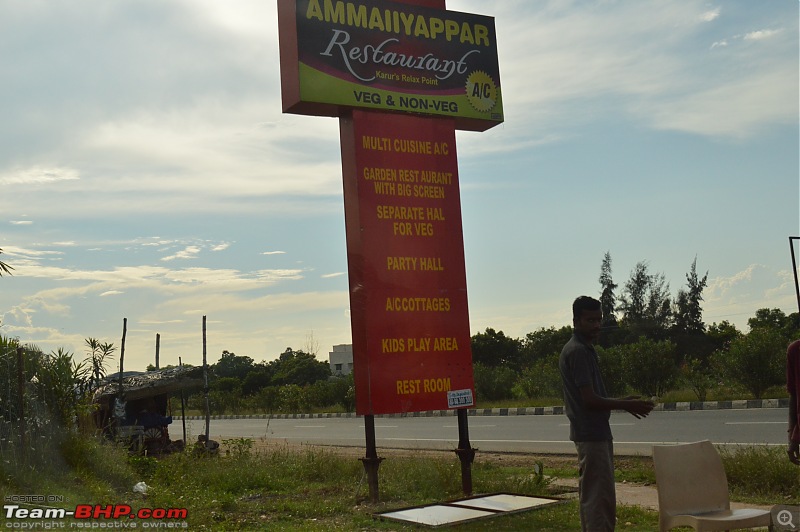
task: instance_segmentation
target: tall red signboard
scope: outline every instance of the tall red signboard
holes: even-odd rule
[[[365,415],[462,408],[474,405],[474,394],[455,134],[455,129],[485,130],[502,122],[503,118],[493,18],[444,10],[444,0],[408,0],[402,3],[376,0],[278,0],[284,112],[340,117],[340,122],[357,413]]]
[[[356,388],[358,413],[377,414],[453,408],[473,405],[473,385],[459,188],[454,128],[451,121],[431,118],[392,116],[392,129],[387,132],[385,117],[379,113],[354,110],[352,119],[341,119],[342,152]]]

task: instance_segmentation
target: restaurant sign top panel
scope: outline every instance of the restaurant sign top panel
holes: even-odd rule
[[[458,129],[483,131],[503,122],[502,95],[500,82],[494,19],[490,17],[379,0],[279,0],[279,24],[281,55],[283,110],[291,113],[330,116],[340,116],[343,110],[357,108],[453,118]]]

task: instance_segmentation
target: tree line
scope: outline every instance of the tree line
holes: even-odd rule
[[[783,384],[786,345],[800,336],[799,313],[787,315],[779,309],[761,308],[748,321],[749,330],[746,334],[727,321],[705,325],[701,306],[709,272],[699,276],[696,259],[692,262],[684,285],[673,298],[663,273],[650,273],[647,261],[638,262],[621,288],[613,281],[610,252],[605,254],[600,267],[598,298],[603,308],[603,333],[596,347],[609,394],[619,396],[633,394],[661,397],[674,389],[689,390],[700,401],[706,400],[710,392],[722,388],[733,388],[759,399],[771,388]],[[274,360],[258,362],[226,350],[210,369],[209,403],[213,414],[250,413],[296,413],[328,409],[352,411],[356,397],[352,376],[332,376],[329,362],[316,359],[313,346],[307,351],[288,348]],[[561,401],[561,385],[557,360],[562,348],[572,335],[572,326],[548,327],[528,333],[524,338],[512,338],[490,327],[471,338],[477,401],[484,403],[509,399]],[[87,338],[85,358],[79,362],[73,353],[60,349],[47,355],[34,346],[24,346],[25,366],[29,389],[36,389],[37,404],[46,406],[61,423],[75,418],[86,405],[89,394],[106,376],[106,368],[116,349],[113,344]],[[3,397],[13,397],[17,340],[0,336],[0,381]],[[188,396],[189,409],[202,412],[206,409],[203,389]],[[0,417],[8,420],[14,417],[8,401],[6,409],[0,408]]]
[[[335,407],[344,411],[352,411],[355,403],[355,394],[352,376],[333,376],[328,362],[317,360],[315,354],[289,347],[274,360],[256,363],[251,357],[238,355],[225,349],[217,363],[209,365],[210,375],[209,398],[212,414],[254,412],[267,414],[278,413],[299,413],[327,407]],[[194,410],[204,411],[204,396],[202,392],[196,392],[188,397],[188,407]]]
[[[746,334],[726,320],[706,326],[703,320],[703,292],[707,285],[708,273],[698,274],[696,259],[692,261],[683,285],[673,298],[664,273],[652,273],[646,261],[637,262],[621,289],[613,278],[611,254],[607,252],[600,265],[598,298],[603,308],[603,332],[597,349],[609,393],[618,396],[633,394],[660,397],[674,389],[688,389],[698,401],[705,401],[711,391],[726,388],[760,399],[770,388],[783,384],[785,350],[788,343],[800,335],[797,313],[787,315],[779,309],[760,308],[748,321],[749,330]],[[256,363],[250,358],[224,351],[219,362],[212,367],[215,376],[211,388],[212,404],[225,411],[298,412],[335,406],[350,411],[354,401],[353,377],[333,377],[328,363],[315,360],[315,355],[289,348],[276,361]],[[549,399],[557,403],[561,398],[561,384],[557,361],[562,348],[572,335],[572,326],[550,327],[528,333],[524,338],[512,338],[490,327],[471,338],[477,401]]]
[[[698,401],[705,401],[710,391],[724,387],[739,389],[755,398],[761,398],[770,388],[784,383],[786,346],[800,335],[799,313],[787,315],[779,309],[760,308],[748,321],[749,332],[745,333],[726,320],[707,326],[703,320],[703,292],[707,285],[708,273],[698,275],[696,257],[685,277],[686,283],[673,298],[663,273],[650,273],[647,261],[638,262],[620,291],[613,279],[611,254],[606,252],[600,267],[598,298],[603,310],[602,334],[596,346],[608,393],[619,397],[630,393],[659,397],[678,388],[690,390]],[[556,398],[561,397],[561,383],[557,361],[562,348],[572,335],[572,326],[542,328],[521,338],[513,338],[491,328],[472,336],[476,394],[481,400]]]

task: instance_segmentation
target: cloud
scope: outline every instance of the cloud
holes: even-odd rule
[[[192,296],[184,298],[180,301],[172,300],[164,302],[163,309],[185,314],[193,314],[200,313],[200,309],[213,309],[215,313],[246,311],[255,315],[262,313],[278,314],[283,316],[291,314],[300,314],[328,309],[347,308],[349,304],[348,291],[313,292],[268,294],[260,297],[247,297],[243,294],[229,293],[222,293],[212,294],[198,290]],[[198,309],[193,311],[186,311],[186,309]]]
[[[9,171],[0,175],[0,185],[16,185],[45,184],[63,181],[79,180],[79,171],[70,168],[48,167],[35,166],[27,169],[20,169]]]
[[[628,117],[644,127],[685,132],[711,137],[739,139],[751,137],[772,126],[797,123],[797,87],[796,32],[789,38],[789,31],[758,50],[729,46],[731,39],[719,35],[744,35],[754,22],[749,11],[733,10],[729,13],[699,3],[644,1],[632,2],[562,2],[532,3],[513,0],[491,5],[496,20],[506,123],[479,136],[469,135],[458,145],[462,160],[468,160],[474,148],[483,153],[514,145],[524,149],[524,141],[550,134],[561,138],[563,132],[591,121]],[[485,2],[460,2],[458,10],[486,11]],[[768,25],[771,20],[768,11],[755,23]],[[727,55],[703,53],[710,47]],[[751,32],[755,36],[768,36],[766,32]]]
[[[797,121],[798,104],[797,97],[797,72],[780,69],[759,72],[753,72],[750,77],[733,79],[728,82],[691,91],[655,102],[641,112],[649,114],[654,127],[659,129],[683,131],[710,136],[746,138],[758,133],[769,124],[782,124],[789,125]]]
[[[60,251],[30,249],[17,246],[4,246],[3,249],[5,254],[28,258],[38,258],[56,255],[63,255],[64,253]]]
[[[343,276],[348,274],[345,272],[338,272],[334,273],[326,274],[321,275],[321,278],[326,279],[330,278],[334,278]]]
[[[159,237],[153,237],[148,241],[140,242],[140,246],[152,247],[165,246],[174,243],[174,240],[162,239]]]
[[[717,19],[720,16],[721,8],[717,7],[716,9],[710,10],[703,13],[699,17],[701,21],[706,22],[710,22]]]
[[[200,252],[201,248],[197,246],[188,246],[176,254],[161,258],[161,261],[170,261],[178,259],[195,259]]]
[[[776,276],[780,284],[774,287],[767,288],[764,293],[766,300],[779,300],[781,297],[785,299],[788,295],[795,294],[794,275],[790,270],[782,270],[777,272]]]
[[[212,247],[211,250],[215,252],[220,251],[226,250],[232,244],[228,243],[222,243]]]
[[[124,294],[124,292],[117,290],[109,290],[98,295],[101,297]]]
[[[248,290],[271,285],[281,281],[302,279],[302,270],[260,270],[247,274],[230,269],[191,268],[166,272],[164,277],[171,282],[181,285],[201,285],[207,288],[219,287],[229,291],[236,290]]]
[[[769,39],[781,33],[782,31],[781,29],[771,30],[761,30],[750,32],[744,35],[743,39],[747,41],[759,41]]]
[[[764,270],[765,266],[761,264],[750,264],[747,268],[728,277],[716,277],[708,280],[707,291],[708,297],[722,297],[729,293],[732,289],[738,285],[752,281],[754,275],[757,271]]]
[[[111,296],[126,294],[125,302],[144,297],[150,301],[146,309],[136,311],[136,315],[151,322],[176,323],[175,308],[181,315],[192,312],[186,309],[195,309],[202,314],[214,309],[215,314],[225,308],[258,308],[263,304],[265,311],[286,300],[303,301],[306,309],[328,308],[330,303],[325,303],[331,296],[317,294],[318,300],[312,295],[257,296],[258,291],[303,278],[303,270],[259,270],[252,272],[222,269],[194,268],[171,270],[163,267],[143,266],[117,267],[111,270],[83,270],[37,265],[33,260],[19,277],[30,277],[52,281],[50,288],[43,288],[34,293],[23,297],[1,317],[5,325],[25,328],[29,338],[39,314],[42,322],[46,316],[69,317],[78,312],[85,317],[97,312],[98,326],[108,316],[119,315],[118,300]],[[106,307],[96,299],[88,298],[93,294],[104,300],[115,299],[112,307]],[[301,310],[284,308],[282,313],[292,313]],[[40,282],[39,286],[49,286]]]
[[[10,224],[15,225],[31,225],[35,222],[28,220],[12,220],[11,219]]]
[[[268,251],[266,252],[262,252],[261,255],[273,255],[286,254],[286,252],[284,251]]]

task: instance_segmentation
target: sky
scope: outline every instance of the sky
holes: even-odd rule
[[[15,269],[0,279],[0,334],[49,351],[64,347],[80,360],[86,355],[86,337],[120,345],[126,317],[125,369],[142,370],[154,361],[156,333],[160,335],[160,364],[202,364],[202,317],[207,316],[207,359],[213,364],[225,350],[260,361],[273,360],[288,347],[312,351],[323,361],[333,346],[351,341],[338,119],[282,114],[276,2],[259,0],[72,0],[3,0],[0,7],[0,259]],[[457,140],[471,332],[497,329],[516,339],[543,327],[570,325],[572,299],[581,294],[599,296],[600,264],[608,251],[619,293],[637,262],[646,260],[650,273],[663,273],[673,295],[687,284],[685,277],[695,259],[699,274],[709,273],[703,306],[706,324],[727,320],[746,332],[748,319],[761,307],[797,311],[788,238],[800,234],[798,167],[798,2],[794,0],[619,0],[448,0],[447,9],[495,17],[505,122],[483,133],[458,131]]]

